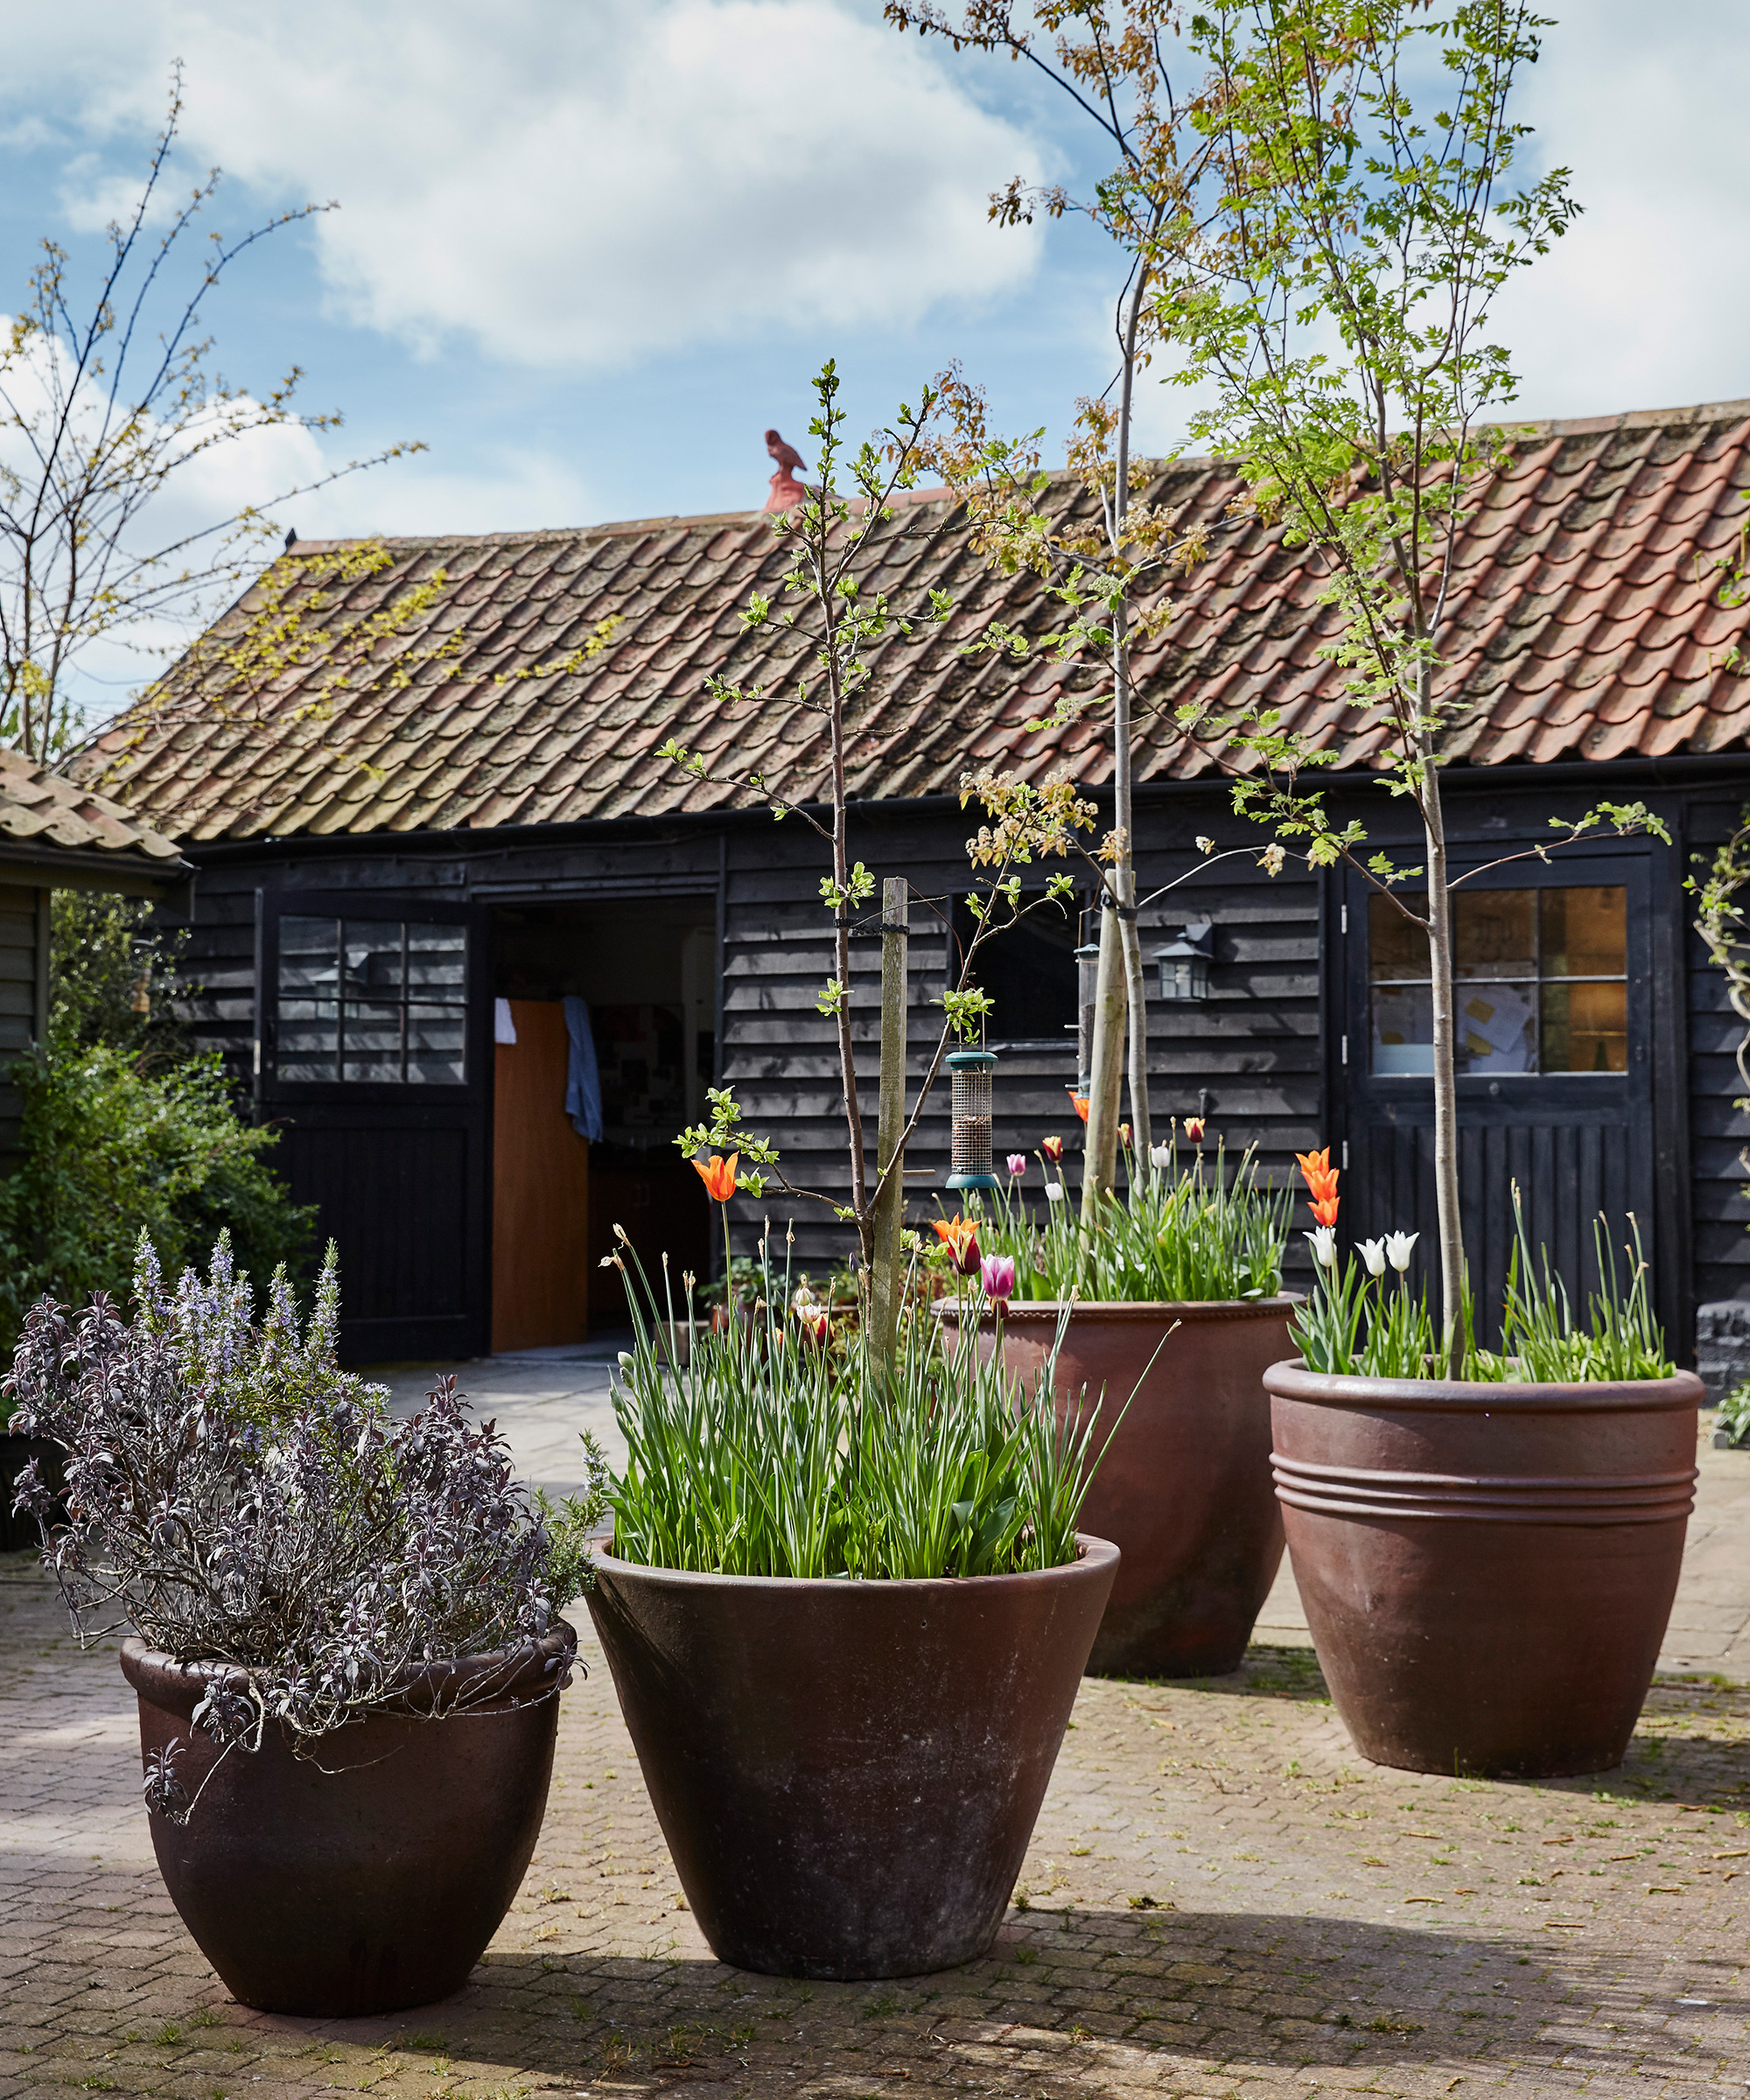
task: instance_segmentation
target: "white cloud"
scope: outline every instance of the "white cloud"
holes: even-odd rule
[[[313,230],[323,276],[340,314],[432,350],[459,336],[505,363],[595,368],[778,328],[912,324],[941,302],[979,303],[1016,290],[1032,271],[1040,240],[987,225],[984,197],[1014,172],[1047,172],[1046,150],[970,100],[939,55],[842,0],[501,0],[487,10],[458,0],[383,0],[370,10],[340,0],[237,9],[201,0],[132,0],[82,10],[80,38],[38,28],[9,55],[12,94],[24,103],[48,75],[80,102],[88,131],[136,134],[158,118],[164,68],[178,53],[187,65],[184,136],[190,150],[272,198],[342,200]]]
[[[1519,405],[1528,415],[1569,416],[1673,406],[1750,396],[1750,278],[1743,270],[1745,196],[1750,192],[1750,134],[1742,115],[1750,100],[1750,12],[1723,4],[1647,8],[1642,0],[1578,0],[1547,37],[1542,60],[1523,79],[1518,115],[1536,126],[1539,164],[1567,164],[1584,214],[1572,231],[1502,295],[1495,327],[1523,377]]]

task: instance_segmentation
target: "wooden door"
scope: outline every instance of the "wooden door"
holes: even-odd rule
[[[488,1346],[486,1065],[491,1012],[480,911],[415,892],[298,891],[266,896],[257,936],[261,998],[257,1114],[283,1131],[274,1165],[286,1174],[297,1201],[318,1205],[318,1246],[332,1237],[340,1256],[342,1362],[365,1365],[458,1361],[481,1355]]]
[[[492,1347],[496,1351],[554,1346],[586,1340],[589,1323],[589,1144],[576,1133],[564,1110],[570,1045],[562,1003],[556,1001],[511,1000],[516,1042],[495,1044],[493,1202]]]
[[[1480,1342],[1494,1345],[1514,1236],[1512,1188],[1518,1187],[1532,1250],[1544,1244],[1579,1316],[1600,1279],[1594,1224],[1601,1217],[1622,1278],[1632,1216],[1653,1259],[1654,1151],[1648,868],[1645,856],[1573,854],[1546,864],[1533,860],[1488,872],[1455,896],[1456,997],[1462,1038],[1458,1076],[1460,1203]],[[1344,1227],[1357,1238],[1403,1228],[1422,1234],[1411,1280],[1428,1278],[1431,1302],[1438,1297],[1425,941],[1383,900],[1351,877],[1340,927],[1347,996],[1341,1051],[1347,1097]]]

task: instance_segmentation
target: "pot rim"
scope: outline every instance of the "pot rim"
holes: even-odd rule
[[[1315,1405],[1472,1414],[1624,1412],[1675,1410],[1697,1408],[1705,1397],[1705,1390],[1695,1372],[1682,1369],[1666,1379],[1560,1383],[1529,1382],[1489,1382],[1384,1378],[1316,1372],[1295,1357],[1270,1366],[1264,1373],[1264,1385],[1272,1396]]]
[[[1078,1558],[1050,1568],[982,1576],[853,1579],[842,1577],[802,1578],[757,1576],[679,1570],[622,1560],[600,1546],[593,1556],[600,1573],[655,1581],[681,1587],[758,1591],[760,1594],[789,1595],[808,1592],[835,1599],[911,1596],[920,1600],[948,1594],[989,1593],[998,1586],[1026,1586],[1096,1574],[1121,1560],[1120,1548],[1108,1541],[1077,1531]]]
[[[578,1635],[570,1622],[560,1617],[539,1642],[534,1653],[514,1656],[501,1650],[421,1664],[402,1674],[399,1698],[386,1701],[365,1717],[412,1715],[423,1718],[450,1718],[472,1709],[456,1703],[465,1694],[484,1691],[489,1703],[513,1698],[518,1704],[556,1693],[565,1668],[577,1659]],[[130,1634],[121,1644],[120,1662],[123,1676],[139,1696],[166,1710],[190,1716],[213,1677],[246,1666],[214,1659],[185,1662],[151,1647],[137,1634]]]
[[[1277,1318],[1306,1301],[1303,1293],[1287,1291],[1269,1298],[1233,1299],[1166,1301],[1084,1298],[1010,1300],[1003,1317],[1006,1323],[1055,1322],[1068,1303],[1071,1319],[1094,1316],[1127,1322],[1151,1322],[1170,1318],[1186,1324],[1198,1320],[1237,1320],[1264,1317]],[[967,1300],[956,1297],[933,1301],[931,1310],[935,1318],[957,1318]],[[993,1317],[988,1299],[980,1307],[981,1325]]]

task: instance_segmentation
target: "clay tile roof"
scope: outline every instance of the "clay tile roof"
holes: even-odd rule
[[[142,822],[138,815],[108,796],[45,767],[16,751],[0,749],[0,865],[8,844],[32,849],[34,853],[108,854],[121,865],[169,874],[184,867],[176,842]]]
[[[184,840],[536,824],[745,806],[748,794],[694,780],[654,754],[671,736],[801,802],[824,792],[827,757],[820,720],[795,698],[806,663],[779,634],[744,634],[736,616],[752,589],[774,590],[788,563],[781,536],[764,515],[662,518],[565,531],[299,544],[273,566],[136,712],[103,732],[74,766],[116,802],[61,784],[28,802],[7,790],[0,825],[84,822],[109,840],[134,822],[137,850],[172,853],[136,817]],[[1750,402],[1531,426],[1516,438],[1506,469],[1472,494],[1459,546],[1441,672],[1455,764],[1718,752],[1750,740],[1750,679],[1732,667],[1750,608],[1721,604],[1716,562],[1734,550],[1750,509]],[[1111,752],[1101,707],[1055,731],[1026,732],[1061,692],[1097,700],[1102,668],[960,653],[991,614],[1038,632],[1056,618],[1032,578],[993,576],[970,550],[957,513],[940,493],[904,503],[869,564],[869,578],[903,609],[934,587],[954,598],[954,620],[922,640],[886,644],[847,753],[852,794],[888,798],[955,791],[970,764],[990,760],[1032,774],[1066,766],[1086,786],[1109,779]],[[1211,557],[1173,585],[1174,619],[1138,658],[1139,778],[1198,777],[1215,761],[1175,732],[1174,708],[1195,696],[1271,707],[1357,766],[1382,761],[1386,730],[1343,700],[1340,672],[1316,653],[1334,624],[1317,565],[1259,522],[1227,517],[1238,485],[1221,464],[1176,462],[1146,492],[1209,527]],[[299,612],[304,646],[256,648],[275,595]],[[604,619],[617,620],[610,647],[587,662],[570,660]],[[1050,499],[1067,515],[1088,509],[1087,493],[1059,476]],[[765,695],[739,704],[708,696],[712,675]]]

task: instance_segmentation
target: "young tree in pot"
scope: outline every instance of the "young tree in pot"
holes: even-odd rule
[[[690,1902],[715,1951],[737,1965],[778,1973],[849,1978],[928,1972],[976,1956],[993,1941],[1025,1852],[1119,1558],[1116,1550],[1075,1530],[1094,1425],[1060,1426],[1044,1383],[1027,1392],[908,1304],[900,1198],[905,1150],[956,1029],[976,1035],[984,1003],[964,973],[944,992],[945,1020],[909,1119],[905,1116],[904,1026],[883,1026],[880,1152],[870,1173],[851,1017],[850,933],[875,880],[850,850],[846,791],[845,715],[875,681],[875,653],[948,616],[940,595],[904,612],[859,582],[858,566],[905,529],[892,500],[914,483],[932,399],[849,462],[858,497],[844,497],[836,374],[830,364],[817,379],[817,490],[777,526],[794,552],[780,598],[754,598],[744,620],[796,637],[798,697],[823,718],[825,814],[802,809],[831,854],[821,892],[833,920],[835,969],[818,1001],[837,1040],[849,1150],[849,1200],[794,1187],[771,1143],[746,1130],[731,1089],[712,1092],[712,1121],[680,1139],[724,1213],[739,1189],[820,1200],[855,1229],[870,1286],[849,1340],[761,1247],[764,1286],[751,1318],[697,1338],[684,1368],[668,1361],[655,1338],[678,1308],[630,1291],[640,1328],[615,1397],[630,1457],[613,1488],[614,1551],[600,1556],[591,1606],[650,1793]],[[974,950],[1024,911],[1017,865],[1065,849],[1068,832],[1092,821],[1066,782],[1006,797],[992,818],[1002,842],[974,894]],[[697,774],[764,792],[764,783],[674,742],[667,754]],[[884,1023],[904,1023],[903,999],[884,1001]]]
[[[1274,1442],[1291,1550],[1319,1649],[1344,1713],[1368,1754],[1432,1769],[1583,1770],[1615,1759],[1651,1671],[1688,1507],[1696,1386],[1655,1347],[1614,1362],[1584,1348],[1564,1298],[1549,1300],[1572,1348],[1538,1368],[1522,1348],[1508,1379],[1472,1350],[1460,1200],[1452,894],[1489,871],[1453,869],[1440,784],[1466,696],[1446,659],[1466,635],[1462,522],[1510,453],[1512,432],[1481,422],[1514,398],[1511,361],[1487,332],[1494,294],[1561,235],[1573,213],[1563,170],[1512,188],[1523,130],[1508,115],[1515,80],[1536,56],[1541,19],[1518,0],[1464,0],[1438,15],[1405,0],[1218,0],[1192,19],[1185,44],[1205,75],[1156,141],[1173,200],[1157,236],[1154,323],[1178,382],[1196,389],[1190,431],[1235,464],[1254,511],[1323,575],[1335,626],[1317,652],[1347,673],[1344,696],[1319,718],[1288,723],[1270,705],[1186,707],[1179,720],[1236,774],[1235,800],[1321,866],[1347,865],[1427,948],[1438,1310],[1385,1378],[1377,1354],[1272,1368]],[[1371,845],[1362,821],[1333,817],[1304,777],[1359,747],[1421,830],[1424,864],[1407,867]],[[1606,804],[1552,830],[1538,858],[1577,838],[1664,830],[1641,805]],[[1320,1206],[1319,1261],[1335,1264],[1336,1169],[1308,1154]],[[1622,1615],[1597,1605],[1623,1567],[1657,1550]],[[1391,1296],[1365,1334],[1404,1338],[1403,1300]],[[1540,1694],[1558,1684],[1574,1694],[1564,1723]]]
[[[602,1507],[598,1486],[557,1520],[518,1485],[493,1425],[474,1426],[449,1379],[410,1422],[390,1423],[383,1392],[337,1368],[338,1284],[332,1254],[304,1331],[282,1272],[258,1326],[250,1289],[220,1239],[206,1282],[189,1271],[170,1295],[144,1242],[130,1323],[101,1294],[74,1322],[46,1298],[30,1312],[5,1389],[30,1429],[65,1452],[71,1520],[44,1530],[44,1558],[59,1579],[82,1644],[125,1630],[121,1666],[138,1695],[145,1796],[159,1868],[183,1921],[233,1995],[256,2009],[327,2017],[389,2012],[459,1989],[509,1906],[531,1855],[545,1809],[560,1692],[575,1662],[575,1634],[556,1611],[588,1578],[585,1540]],[[46,1517],[49,1498],[31,1468],[18,1483],[20,1506]]]

